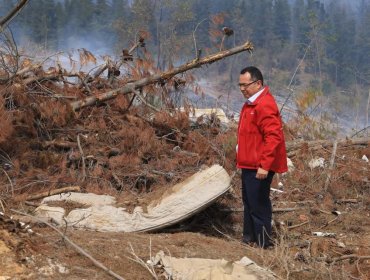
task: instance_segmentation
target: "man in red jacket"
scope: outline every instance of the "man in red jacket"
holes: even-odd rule
[[[264,85],[263,77],[261,71],[255,67],[251,66],[243,69],[240,74],[239,82],[239,86],[243,96],[247,99],[241,111],[238,128],[237,167],[242,169],[242,196],[244,207],[244,215],[243,242],[248,243],[256,242],[261,247],[265,248],[271,245],[271,231],[272,209],[271,202],[269,197],[270,191],[270,185],[275,172],[282,173],[287,171],[287,160],[285,144],[281,118],[279,112],[275,99],[271,94],[268,87]]]

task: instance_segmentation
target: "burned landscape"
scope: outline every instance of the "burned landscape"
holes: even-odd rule
[[[302,109],[309,96],[299,97],[293,117],[285,119],[284,128],[290,162],[288,172],[274,177],[271,192],[273,207],[273,247],[266,250],[241,243],[243,219],[240,172],[235,166],[235,151],[238,122],[234,114],[219,115],[216,107],[196,117],[196,104],[186,96],[192,94],[202,98],[204,90],[197,82],[196,69],[213,65],[237,56],[247,60],[245,56],[259,48],[249,41],[229,48],[223,45],[229,34],[220,32],[218,47],[203,56],[199,52],[185,63],[162,70],[157,64],[152,54],[146,47],[148,35],[142,31],[131,44],[122,50],[118,58],[101,57],[83,48],[71,53],[52,53],[37,59],[28,57],[26,52],[19,50],[11,34],[6,30],[2,33],[0,83],[0,260],[0,279],[166,279],[164,268],[153,261],[158,252],[178,258],[224,259],[228,261],[237,261],[246,256],[259,266],[272,272],[275,279],[370,279],[370,140],[367,127],[355,131],[351,137],[343,137],[325,123],[325,131],[317,129],[317,120]],[[70,192],[112,196],[115,200],[115,205],[132,214],[139,205],[145,214],[152,203],[158,201],[171,191],[171,187],[186,180],[196,173],[214,165],[220,165],[226,170],[231,180],[227,191],[205,208],[188,218],[159,229],[141,232],[110,232],[76,229],[73,224],[35,217],[35,211],[45,197]],[[59,201],[47,205],[65,208],[66,215],[76,209],[89,207],[82,203]],[[230,92],[229,86],[220,82],[213,85],[214,92]],[[7,18],[3,18],[2,31]],[[20,6],[28,1],[19,1]]]

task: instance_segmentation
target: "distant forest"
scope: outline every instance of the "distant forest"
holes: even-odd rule
[[[219,48],[223,36],[222,27],[226,26],[232,28],[235,33],[224,41],[224,48],[243,43],[247,40],[252,41],[260,58],[259,62],[267,69],[275,69],[292,71],[304,56],[305,71],[318,78],[314,81],[324,92],[332,92],[336,87],[347,88],[359,85],[367,88],[370,82],[370,0],[357,0],[355,5],[346,5],[341,1],[325,1],[325,6],[321,1],[309,0],[135,0],[64,0],[31,0],[10,26],[19,45],[27,45],[31,42],[51,50],[65,50],[83,47],[96,51],[119,54],[121,48],[128,48],[137,36],[146,36],[147,47],[151,52],[160,67],[164,68],[181,60],[192,58],[196,53],[194,39],[197,49],[201,49],[205,54]],[[10,0],[0,0],[0,9],[2,16],[18,1]]]

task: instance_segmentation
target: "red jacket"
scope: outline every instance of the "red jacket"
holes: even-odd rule
[[[237,168],[254,169],[262,168],[265,170],[282,173],[287,171],[287,159],[284,135],[282,127],[282,123],[278,108],[274,98],[270,93],[268,87],[266,86],[260,96],[254,102],[249,104],[245,103],[242,109],[240,116],[238,130],[238,140],[237,163]]]

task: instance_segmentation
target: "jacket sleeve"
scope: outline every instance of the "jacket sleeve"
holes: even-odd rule
[[[282,134],[282,125],[279,113],[278,108],[274,100],[271,102],[266,103],[261,106],[261,110],[258,117],[259,121],[258,125],[260,129],[263,136],[263,142],[262,151],[260,159],[260,166],[265,170],[270,170],[270,168],[275,159],[276,155],[277,146],[283,141]]]

